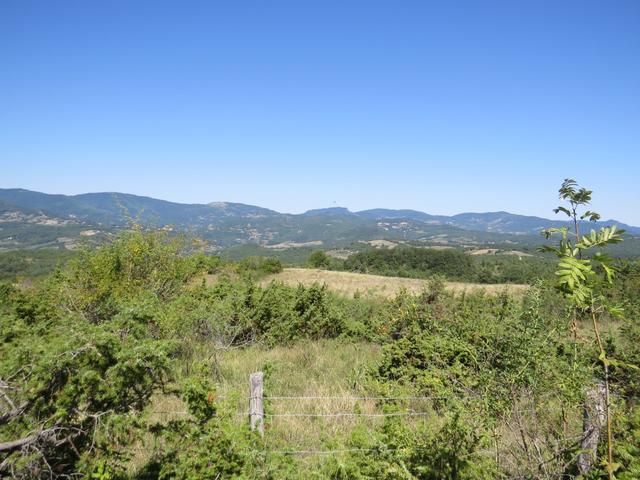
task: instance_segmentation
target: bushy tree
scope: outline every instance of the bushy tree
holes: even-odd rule
[[[320,250],[315,250],[310,254],[308,262],[309,266],[316,268],[322,268],[320,269],[329,268],[331,261],[328,255],[324,251]]]
[[[116,447],[129,443],[136,430],[137,416],[146,407],[152,393],[164,385],[168,377],[169,358],[176,349],[171,343],[153,340],[132,330],[123,330],[124,325],[94,325],[75,315],[54,313],[50,316],[26,314],[25,300],[19,300],[12,314],[2,315],[0,330],[2,338],[0,374],[3,402],[11,407],[0,416],[0,471],[15,478],[47,478],[81,472],[92,473],[98,459],[103,458],[114,471],[120,471],[131,455],[128,449]],[[35,311],[43,307],[32,306]]]
[[[156,233],[147,233],[137,230],[123,234],[112,243],[93,251],[86,251],[66,269],[57,273],[36,290],[15,292],[1,298],[0,335],[2,339],[0,350],[0,391],[3,408],[0,413],[0,471],[17,478],[46,478],[79,474],[93,474],[95,469],[118,476],[132,453],[128,447],[139,432],[139,415],[149,402],[153,393],[166,385],[170,377],[170,360],[177,351],[177,342],[156,339],[153,334],[153,319],[141,298],[150,297],[156,301],[168,300],[178,295],[195,271],[182,251],[180,242]]]

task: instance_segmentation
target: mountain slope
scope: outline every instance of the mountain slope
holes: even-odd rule
[[[21,189],[0,189],[0,200],[6,204],[37,211],[60,218],[72,218],[95,224],[102,224],[110,226],[126,224],[130,219],[157,226],[174,225],[199,225],[219,218],[232,217],[250,218],[279,215],[277,212],[259,207],[240,204],[222,202],[209,204],[182,204],[141,196],[119,193],[92,193],[69,196],[47,194]]]
[[[395,219],[404,218],[422,221],[427,223],[453,226],[467,230],[522,235],[537,235],[543,228],[571,226],[569,222],[561,220],[553,220],[540,217],[519,215],[503,211],[479,213],[463,213],[451,216],[436,216],[413,210],[399,210],[376,209],[356,212],[356,214],[368,218],[379,219],[391,218]],[[635,235],[640,235],[640,227],[631,226],[612,219],[597,222],[597,226],[607,226],[615,224]],[[580,221],[580,227],[585,231],[595,227],[594,222]]]
[[[452,216],[448,223],[463,228],[471,230],[481,230],[489,232],[520,234],[526,234],[539,233],[542,229],[553,227],[559,228],[565,226],[572,226],[569,222],[561,220],[552,220],[540,217],[519,215],[513,214],[506,212],[488,212],[486,213],[464,213]],[[600,221],[595,224],[593,222],[583,221],[579,222],[581,230],[587,231],[595,227],[609,226],[615,224],[633,234],[640,234],[640,228],[622,223],[612,219]]]
[[[255,206],[237,203],[183,204],[123,193],[91,193],[71,196],[46,194],[22,189],[0,189],[0,249],[31,248],[54,245],[75,246],[81,238],[104,238],[113,231],[129,225],[132,220],[149,228],[163,228],[194,234],[208,241],[211,249],[218,250],[232,246],[252,243],[270,248],[309,244],[325,249],[348,246],[355,242],[385,239],[419,244],[469,247],[473,246],[518,245],[522,247],[534,247],[542,242],[538,232],[544,227],[570,225],[566,222],[529,216],[515,215],[507,212],[467,213],[451,216],[432,215],[414,210],[377,209],[355,212],[339,207],[311,210],[299,215],[285,214]],[[640,235],[640,228],[620,225],[631,233]],[[604,226],[614,221],[597,223]],[[583,230],[594,226],[585,224]]]

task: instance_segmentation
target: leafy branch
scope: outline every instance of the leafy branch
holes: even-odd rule
[[[588,234],[580,236],[579,221],[587,219],[594,222],[601,218],[595,211],[587,210],[583,213],[579,213],[579,209],[590,203],[592,191],[579,186],[574,179],[565,179],[559,190],[559,198],[568,202],[568,207],[560,206],[554,209],[555,213],[565,213],[573,223],[573,233],[567,227],[546,229],[542,233],[547,239],[557,234],[561,235],[557,246],[542,246],[541,251],[553,253],[559,260],[555,274],[557,278],[557,288],[568,301],[572,314],[572,326],[574,333],[574,345],[576,345],[577,319],[578,313],[586,313],[590,317],[599,352],[599,359],[603,367],[605,390],[608,453],[606,462],[609,478],[614,479],[615,465],[613,461],[613,444],[609,376],[609,365],[613,363],[608,358],[600,335],[599,318],[602,312],[607,311],[614,314],[619,313],[619,309],[610,306],[600,291],[601,286],[613,283],[616,271],[611,257],[601,251],[604,247],[621,242],[624,231],[614,226],[604,227],[597,231],[592,229]]]

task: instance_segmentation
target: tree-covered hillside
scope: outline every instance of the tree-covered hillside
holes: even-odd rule
[[[236,203],[217,202],[208,204],[182,204],[122,193],[94,193],[71,196],[46,194],[20,189],[0,189],[0,250],[27,248],[62,247],[82,240],[82,232],[97,232],[99,238],[137,222],[147,228],[162,228],[181,233],[190,233],[208,241],[211,250],[218,251],[240,245],[253,244],[268,247],[304,248],[309,243],[324,249],[343,248],[359,241],[386,240],[461,247],[482,246],[498,247],[503,246],[534,247],[540,243],[539,233],[542,228],[564,226],[566,222],[510,214],[505,212],[457,215],[452,217],[436,216],[409,210],[391,210],[379,209],[353,213],[343,208],[315,209],[300,215],[284,214],[263,208]],[[617,251],[618,255],[639,255],[640,249],[639,228],[621,225],[630,234],[623,250]],[[601,225],[609,225],[613,221],[604,221]]]

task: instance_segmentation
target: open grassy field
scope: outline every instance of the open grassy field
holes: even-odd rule
[[[403,288],[412,293],[418,293],[422,291],[426,280],[397,277],[393,277],[316,269],[296,268],[286,268],[280,273],[267,276],[260,281],[263,286],[274,280],[278,280],[294,286],[300,283],[307,285],[315,283],[325,284],[332,290],[351,297],[356,293],[387,298],[392,298]],[[528,285],[516,284],[479,284],[459,282],[446,282],[446,288],[456,292],[484,290],[485,292],[493,294],[505,291],[512,293],[521,293],[528,289]]]

